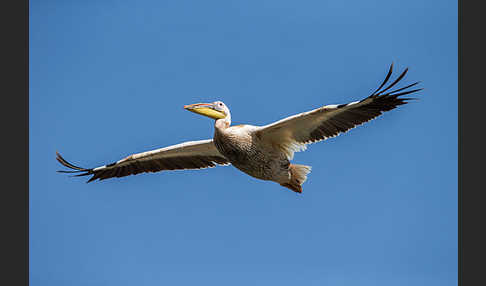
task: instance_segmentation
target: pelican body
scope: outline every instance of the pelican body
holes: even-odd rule
[[[305,181],[307,173],[310,171],[310,167],[299,165],[291,165],[289,158],[284,151],[274,147],[271,141],[263,140],[258,132],[260,128],[256,126],[248,125],[243,125],[231,126],[231,115],[228,107],[222,101],[217,101],[210,105],[212,109],[217,110],[223,113],[225,117],[221,118],[216,117],[213,141],[217,150],[228,159],[233,166],[247,174],[258,179],[273,181],[289,188],[297,192],[302,192],[301,184]],[[184,107],[199,114],[199,108],[208,104],[195,104]]]
[[[392,63],[385,79],[375,92],[364,99],[346,104],[328,105],[306,112],[295,115],[265,126],[241,125],[231,126],[231,114],[229,108],[221,101],[210,103],[200,103],[183,106],[187,110],[214,119],[214,135],[212,139],[187,142],[159,149],[131,155],[113,163],[96,168],[88,169],[76,166],[68,162],[57,152],[57,160],[63,165],[71,169],[70,171],[59,171],[66,173],[80,173],[75,176],[93,175],[88,182],[98,179],[102,180],[114,177],[119,177],[146,172],[156,172],[165,170],[186,169],[198,169],[230,164],[245,173],[258,179],[275,182],[297,193],[302,193],[302,186],[311,170],[310,166],[295,164],[290,162],[293,158],[294,152],[305,150],[307,144],[324,140],[338,135],[375,118],[385,112],[407,103],[411,98],[404,98],[400,96],[416,92],[422,89],[409,89],[419,83],[417,82],[392,91],[388,91],[406,75],[408,68],[392,83],[383,88],[390,78],[393,67]]]
[[[258,179],[274,181],[288,187],[297,192],[301,192],[300,183],[304,182],[306,174],[310,171],[310,167],[297,165],[291,165],[289,159],[284,152],[274,148],[267,142],[262,140],[257,135],[258,127],[249,125],[240,125],[226,128],[224,124],[215,123],[214,143],[219,152],[225,156],[231,163],[235,167],[247,174]],[[299,166],[305,174],[300,174],[303,178],[296,178],[297,174],[292,177],[292,171],[292,170]]]

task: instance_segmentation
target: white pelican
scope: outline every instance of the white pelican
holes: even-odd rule
[[[394,81],[388,87],[383,88],[390,78],[393,67],[392,63],[385,79],[375,92],[364,99],[346,104],[328,105],[306,112],[291,116],[271,124],[263,126],[241,125],[231,126],[231,117],[229,109],[223,102],[219,101],[212,103],[201,103],[183,106],[187,110],[215,119],[213,139],[187,142],[163,148],[131,155],[116,162],[99,167],[90,169],[78,167],[68,162],[57,152],[57,159],[62,165],[74,170],[58,172],[71,173],[80,173],[75,176],[93,175],[88,181],[101,180],[146,172],[156,172],[165,170],[188,169],[198,169],[231,164],[240,170],[253,177],[264,180],[273,181],[298,193],[302,193],[302,185],[306,180],[312,167],[290,163],[293,158],[294,152],[305,150],[307,144],[321,141],[338,135],[375,118],[385,112],[407,103],[411,98],[405,98],[400,96],[416,92],[422,89],[408,89],[420,82],[417,82],[392,91],[388,91],[406,75],[408,68]]]

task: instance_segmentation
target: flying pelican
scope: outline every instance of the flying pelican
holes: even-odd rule
[[[78,167],[68,162],[57,152],[57,160],[63,165],[73,170],[68,171],[58,171],[65,173],[79,173],[75,176],[93,175],[87,182],[148,172],[156,172],[165,170],[188,169],[199,169],[230,164],[249,175],[262,180],[273,181],[297,193],[302,193],[302,186],[311,170],[310,166],[289,163],[293,158],[294,152],[305,150],[307,144],[318,142],[338,135],[375,118],[385,112],[407,103],[413,98],[405,98],[400,96],[420,91],[422,89],[408,89],[420,82],[416,82],[404,87],[389,91],[394,86],[407,74],[408,68],[392,83],[383,88],[390,78],[393,68],[393,62],[384,80],[377,90],[364,99],[346,104],[328,105],[306,112],[291,116],[264,126],[242,125],[231,126],[231,116],[229,108],[221,101],[210,103],[200,103],[183,106],[186,110],[215,119],[213,139],[186,142],[155,150],[134,154],[113,163],[92,169]]]

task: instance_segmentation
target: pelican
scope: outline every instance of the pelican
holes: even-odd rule
[[[57,171],[65,173],[74,173],[78,176],[93,175],[87,182],[148,172],[155,172],[167,170],[194,169],[210,168],[219,165],[232,165],[243,172],[258,179],[275,182],[297,193],[302,193],[302,186],[311,170],[310,166],[290,163],[295,152],[305,150],[307,144],[322,141],[336,136],[373,119],[385,112],[407,103],[413,98],[400,97],[423,89],[409,89],[419,83],[418,82],[390,91],[407,73],[408,67],[388,86],[384,87],[392,75],[393,62],[383,82],[371,95],[361,100],[345,104],[329,105],[288,117],[264,126],[242,125],[231,126],[231,114],[229,108],[221,101],[210,103],[200,103],[183,106],[186,110],[214,119],[214,139],[192,141],[150,151],[133,154],[113,163],[95,168],[82,168],[69,163],[56,151],[57,159],[62,165],[72,170]]]

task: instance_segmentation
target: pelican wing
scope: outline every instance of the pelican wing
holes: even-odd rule
[[[338,135],[375,118],[383,113],[406,103],[413,98],[404,98],[400,96],[416,92],[422,89],[409,89],[420,82],[416,82],[402,88],[388,91],[404,77],[408,70],[408,68],[393,82],[388,86],[383,88],[390,78],[393,68],[393,63],[384,81],[375,92],[368,97],[360,101],[337,105],[327,105],[308,112],[297,114],[268,125],[260,127],[256,132],[256,136],[265,142],[281,149],[291,160],[295,151],[305,150],[307,144],[321,141]]]
[[[87,181],[90,182],[97,179],[102,180],[115,177],[120,177],[137,174],[145,172],[156,172],[165,170],[198,169],[214,167],[218,164],[223,165],[229,164],[229,162],[216,148],[211,138],[207,140],[192,141],[150,151],[134,154],[116,162],[96,168],[88,169],[76,166],[66,161],[60,154],[56,152],[58,161],[63,165],[74,170],[66,171],[57,171],[65,173],[80,173],[75,176],[81,176],[94,175]]]

